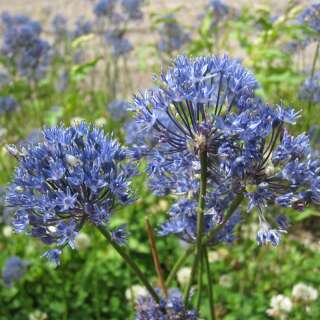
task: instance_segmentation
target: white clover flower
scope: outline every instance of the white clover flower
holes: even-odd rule
[[[189,281],[191,274],[191,268],[187,267],[183,267],[185,268],[181,268],[177,273],[177,278],[180,284],[183,285],[187,284]]]
[[[136,300],[139,296],[143,296],[144,297],[148,295],[148,293],[145,287],[138,285],[134,285],[131,287],[126,289],[125,294],[126,298],[128,301],[132,301]]]
[[[219,280],[219,283],[222,287],[227,288],[231,288],[233,284],[233,280],[231,276],[226,274],[225,274],[221,276]]]
[[[309,303],[314,301],[317,300],[318,296],[318,292],[317,289],[316,289],[311,286],[309,286],[304,283],[297,283],[293,288],[292,292],[292,296],[294,300],[299,301],[305,303]]]
[[[100,127],[100,128],[105,126],[107,122],[107,119],[103,117],[99,117],[101,118],[97,118],[94,122],[95,126]]]
[[[12,236],[13,232],[13,230],[11,226],[5,225],[7,226],[4,226],[2,231],[4,236],[4,237],[9,238]]]
[[[80,251],[84,251],[88,249],[91,245],[91,240],[89,236],[85,233],[84,232],[79,232],[75,238],[74,244],[76,249]]]
[[[282,319],[286,319],[288,315],[292,310],[293,306],[293,304],[290,298],[285,296],[281,294],[278,294],[280,295],[273,296],[270,303],[271,308],[267,309],[266,313],[270,316],[276,318]]]
[[[29,314],[29,315],[28,319],[31,320],[48,320],[48,316],[47,314],[40,311],[41,310],[36,310]]]
[[[223,248],[221,248],[216,251],[209,251],[208,253],[208,257],[209,263],[213,263],[216,262],[221,261],[229,255],[227,254],[229,254],[227,250]]]
[[[209,252],[208,253],[208,257],[209,263],[213,263],[221,260],[221,258],[218,253],[217,251],[211,251]]]
[[[167,211],[168,210],[170,206],[169,202],[163,199],[161,199],[158,204],[159,204],[159,208],[164,211]]]

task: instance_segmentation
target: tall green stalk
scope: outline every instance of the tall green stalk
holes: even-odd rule
[[[158,295],[151,285],[148,281],[146,277],[142,272],[140,269],[132,259],[126,252],[124,248],[123,248],[114,241],[111,236],[109,232],[104,227],[100,225],[101,226],[97,226],[98,229],[106,239],[111,245],[118,253],[123,259],[143,284],[146,288],[155,301],[158,303],[160,302],[160,299]]]
[[[200,164],[201,168],[200,179],[200,188],[198,208],[197,217],[197,230],[196,249],[196,253],[193,264],[190,278],[185,294],[185,304],[188,302],[192,284],[194,280],[198,266],[199,263],[202,264],[202,242],[204,226],[205,199],[207,188],[207,167],[208,163],[206,145],[204,142],[203,145],[200,145]],[[201,264],[200,267],[201,270]]]
[[[210,239],[214,238],[217,233],[222,230],[222,229],[226,224],[232,215],[241,203],[243,201],[244,197],[243,193],[239,193],[233,201],[227,211],[224,217],[224,221],[215,228],[208,232],[208,233],[202,240],[202,245],[207,245]],[[168,278],[166,282],[167,287],[169,287],[175,277],[177,272],[186,260],[194,251],[196,245],[191,245],[178,260],[171,271]],[[194,259],[190,278],[193,278],[189,282],[185,292],[185,298],[190,292],[192,283],[194,279],[195,275],[195,270],[197,266],[198,260]]]
[[[197,288],[197,292],[196,309],[199,310],[200,308],[202,295],[203,285],[203,258],[204,250],[202,250],[201,255],[201,261],[200,265],[198,269],[198,273]]]
[[[210,270],[210,266],[208,256],[208,251],[206,246],[204,249],[203,259],[204,258],[205,267],[207,276],[208,288],[208,296],[210,308],[210,314],[211,320],[215,320],[215,309],[214,304],[213,285],[213,281]]]
[[[312,82],[315,73],[317,61],[319,56],[320,47],[320,43],[318,40],[314,55],[312,65],[311,73],[310,74],[310,78]],[[309,100],[308,105],[308,118],[307,125],[308,125],[307,129],[309,129],[311,125],[311,110],[312,102],[313,101]]]
[[[165,284],[167,288],[171,287],[171,285],[177,273],[187,259],[194,250],[194,248],[193,246],[189,246],[183,255],[182,254],[171,270]]]

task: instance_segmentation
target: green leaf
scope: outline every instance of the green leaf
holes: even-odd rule
[[[97,57],[95,59],[83,64],[79,64],[72,67],[70,73],[70,78],[74,81],[80,81],[86,78],[86,77],[89,73],[97,64],[102,58],[103,57]]]

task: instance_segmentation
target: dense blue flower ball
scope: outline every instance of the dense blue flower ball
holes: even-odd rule
[[[81,17],[78,17],[75,23],[75,27],[72,33],[71,34],[71,38],[74,39],[75,39],[84,35],[91,34],[89,33],[93,32],[93,23],[89,20],[88,20],[83,16],[79,16]]]
[[[230,9],[223,1],[219,0],[210,0],[209,3],[209,9],[211,9],[213,14],[213,16],[212,27],[214,28],[218,26],[218,24],[226,19],[230,11]]]
[[[177,21],[175,17],[171,14],[163,17],[162,19],[163,21],[160,26],[159,32],[160,36],[160,41],[158,45],[159,50],[168,53],[172,53],[172,52],[180,49],[188,42],[190,38],[189,33],[185,31],[182,27]]]
[[[320,72],[317,72],[314,76],[310,77],[307,78],[303,84],[300,89],[299,96],[300,99],[303,100],[315,103],[319,103],[320,101]]]
[[[107,44],[111,46],[111,50],[114,57],[122,56],[127,54],[134,49],[133,48],[133,47],[129,40],[125,38],[123,33],[122,32],[114,31],[107,31],[105,34],[105,40]]]
[[[3,281],[7,287],[12,287],[14,283],[15,282],[19,281],[27,271],[27,268],[29,264],[29,262],[20,258],[16,256],[15,256],[8,258],[5,262],[2,272]]]
[[[139,297],[137,303],[136,308],[137,312],[136,316],[136,320],[197,320],[198,316],[197,312],[193,310],[188,311],[184,304],[182,295],[178,289],[170,289],[168,293],[168,298],[162,299],[158,305],[150,296],[144,297]]]
[[[2,47],[1,50],[2,55],[8,59],[9,61],[14,63],[21,76],[26,76],[30,78],[38,78],[44,75],[49,65],[51,59],[50,46],[48,42],[40,38],[41,32],[41,28],[39,24],[23,16],[12,16],[6,13],[2,15],[2,22],[4,27]]]
[[[298,21],[312,30],[317,34],[320,32],[320,3],[316,3],[305,9],[298,17]]]
[[[9,113],[13,112],[16,108],[17,107],[17,103],[14,97],[10,96],[1,96],[0,99],[0,114]]]
[[[116,3],[116,0],[102,0],[98,1],[94,8],[94,14],[98,17],[110,17],[113,13],[114,7]]]
[[[122,2],[121,2],[125,13],[127,14],[129,19],[137,20],[142,18],[143,16],[143,14],[141,10],[141,7],[144,1],[145,0],[122,0]]]
[[[287,131],[286,126],[295,124],[301,113],[281,105],[272,107],[264,103],[254,93],[257,83],[254,77],[237,62],[226,57],[202,57],[191,59],[183,56],[177,58],[172,68],[161,76],[161,85],[148,91],[143,95],[137,96],[132,108],[137,114],[136,120],[139,132],[144,132],[151,144],[142,139],[136,140],[136,148],[131,152],[138,158],[142,156],[146,157],[148,164],[147,172],[150,176],[150,185],[153,192],[160,195],[175,194],[182,198],[171,208],[169,220],[162,226],[162,234],[173,233],[190,242],[196,239],[196,204],[199,196],[200,152],[207,154],[207,188],[205,220],[205,233],[223,221],[225,212],[237,195],[242,194],[248,199],[248,212],[256,208],[261,228],[257,242],[278,244],[281,233],[285,232],[284,224],[267,212],[267,207],[275,205],[292,208],[301,211],[311,203],[319,204],[319,184],[320,162],[312,158],[309,138],[304,134],[294,137]],[[227,227],[226,238],[232,240],[232,228],[240,221],[239,216],[235,215]]]
[[[57,40],[64,40],[67,38],[68,34],[67,20],[66,17],[63,16],[58,14],[59,15],[54,16],[53,20],[52,21],[52,25],[55,36]]]
[[[136,173],[135,168],[125,163],[126,153],[117,142],[106,137],[102,131],[82,123],[77,126],[68,128],[58,127],[43,130],[43,141],[36,145],[30,144],[19,151],[14,147],[9,147],[9,152],[17,157],[19,161],[13,184],[9,188],[7,195],[7,201],[8,205],[16,208],[13,224],[17,232],[27,231],[32,236],[40,238],[44,243],[62,246],[69,244],[72,248],[74,244],[74,239],[80,229],[87,221],[97,225],[108,224],[111,215],[117,206],[127,204],[131,202],[130,179]],[[121,245],[126,236],[123,231],[116,230]],[[48,255],[55,257],[57,251]]]
[[[220,116],[242,112],[245,107],[240,105],[245,101],[244,97],[249,96],[258,84],[252,75],[242,67],[238,62],[227,57],[220,58],[216,57],[201,57],[194,59],[190,59],[184,56],[179,56],[175,61],[173,67],[161,76],[162,83],[160,87],[153,88],[144,94],[136,97],[132,109],[137,112],[137,122],[140,126],[140,131],[145,130],[147,135],[153,134],[152,159],[150,166],[157,168],[156,172],[161,173],[162,168],[167,171],[166,167],[171,166],[176,171],[178,167],[186,166],[193,168],[195,173],[199,164],[199,151],[202,145],[206,145],[207,152],[212,158],[210,165],[210,171],[215,180],[219,178],[221,169],[216,156],[219,148],[226,140],[219,131],[218,125],[222,122]],[[160,158],[156,167],[151,163]]]

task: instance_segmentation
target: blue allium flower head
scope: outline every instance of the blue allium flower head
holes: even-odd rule
[[[122,2],[121,2],[125,13],[127,14],[130,19],[137,20],[141,19],[143,16],[143,14],[141,10],[141,7],[144,1],[145,0],[122,0]]]
[[[308,77],[302,85],[300,89],[299,96],[300,99],[303,100],[315,103],[320,103],[320,72],[317,72],[314,76],[310,77]]]
[[[140,156],[146,157],[148,164],[147,171],[151,188],[155,194],[163,195],[171,193],[183,197],[172,206],[169,220],[162,225],[161,233],[165,235],[173,233],[186,241],[193,242],[196,236],[196,208],[199,195],[200,151],[206,151],[208,164],[207,173],[207,183],[206,210],[204,219],[205,233],[223,221],[225,210],[240,192],[248,199],[248,211],[257,210],[261,227],[257,239],[260,244],[270,242],[273,246],[279,243],[281,234],[285,232],[284,224],[277,222],[265,208],[276,205],[301,211],[312,203],[317,204],[319,199],[319,184],[320,162],[313,158],[308,136],[304,134],[295,137],[289,134],[285,127],[296,124],[301,113],[280,104],[274,108],[266,104],[253,93],[258,84],[254,77],[237,62],[226,57],[201,57],[192,59],[182,56],[176,59],[172,68],[162,74],[160,86],[152,89],[136,97],[132,108],[137,114],[136,119],[139,131],[144,132],[154,143],[149,145],[142,139],[136,143],[136,148],[141,148]],[[235,225],[240,222],[240,217],[237,212],[229,221],[225,231],[210,241],[233,240],[232,231]]]
[[[2,272],[3,281],[7,287],[12,287],[14,283],[15,282],[19,281],[27,271],[27,268],[29,264],[29,262],[20,258],[16,256],[15,256],[8,258],[5,262]]]
[[[17,232],[27,231],[31,236],[40,238],[45,244],[54,244],[61,247],[67,245],[74,246],[74,238],[86,221],[97,225],[108,224],[109,219],[115,208],[120,205],[125,205],[131,202],[130,180],[136,172],[135,168],[126,164],[126,153],[115,140],[109,138],[100,130],[82,123],[77,126],[68,128],[58,127],[43,130],[43,141],[36,145],[32,144],[25,147],[20,151],[14,147],[9,146],[8,151],[19,159],[19,165],[16,171],[14,181],[9,188],[6,199],[9,206],[16,208],[13,221],[13,225]],[[123,244],[123,235],[120,240]],[[52,256],[51,252],[48,256]]]
[[[9,113],[13,112],[16,108],[17,107],[17,103],[14,97],[10,96],[4,96],[0,97],[0,114]]]
[[[209,0],[209,10],[210,8],[213,12],[213,16],[214,20],[212,23],[213,28],[214,27],[218,25],[220,21],[223,21],[228,15],[230,10],[229,8],[223,1],[219,0]]]
[[[316,3],[305,9],[298,17],[298,21],[312,30],[316,33],[316,34],[320,32],[320,3]]]
[[[160,51],[168,53],[172,53],[172,52],[180,49],[190,40],[190,36],[177,21],[173,14],[162,17],[163,22],[160,26],[159,32],[160,36],[160,41],[158,45]]]
[[[89,20],[88,20],[83,16],[79,16],[81,17],[78,17],[75,23],[75,28],[71,35],[72,39],[75,39],[84,35],[86,35],[92,33],[93,29],[93,23]]]
[[[94,10],[94,14],[98,17],[107,17],[112,15],[113,13],[114,7],[117,1],[118,0],[101,0],[95,5]]]
[[[123,121],[127,119],[128,119],[129,115],[128,112],[130,108],[130,104],[126,101],[118,100],[114,100],[108,105],[107,109],[111,116],[113,120],[118,121]]]
[[[108,45],[111,45],[112,51],[113,56],[115,57],[122,56],[127,54],[134,49],[133,48],[133,47],[129,40],[125,38],[122,32],[114,31],[107,31],[105,34],[105,40]]]
[[[137,121],[140,125],[141,130],[148,132],[152,129],[154,140],[159,142],[153,149],[164,159],[158,169],[167,165],[175,166],[175,170],[184,163],[195,164],[199,159],[198,155],[201,145],[207,144],[208,155],[212,154],[211,171],[217,177],[220,170],[216,157],[219,145],[223,143],[222,136],[218,131],[217,124],[224,122],[218,118],[229,113],[233,107],[238,112],[237,104],[243,95],[251,93],[258,84],[249,72],[242,68],[238,62],[227,57],[220,58],[214,57],[202,57],[194,59],[190,59],[184,56],[179,56],[175,61],[173,67],[161,76],[162,83],[161,87],[147,91],[144,95],[136,96],[133,109],[137,111]]]
[[[66,17],[63,16],[58,14],[53,18],[52,23],[53,28],[55,36],[57,39],[58,40],[64,40],[68,35],[67,21]]]
[[[168,320],[172,319],[179,320],[198,320],[198,315],[196,311],[192,310],[189,311],[184,304],[182,295],[178,289],[170,289],[168,293],[168,299],[162,299],[158,305],[150,296],[144,297],[139,297],[137,302],[136,309],[137,313],[136,316],[136,320]]]
[[[39,24],[25,17],[17,16],[12,16],[8,14],[2,14],[2,22],[4,27],[2,47],[1,51],[4,57],[15,64],[21,76],[27,76],[31,78],[37,78],[42,77],[45,73],[51,60],[50,47],[48,42],[40,38],[41,28]]]

